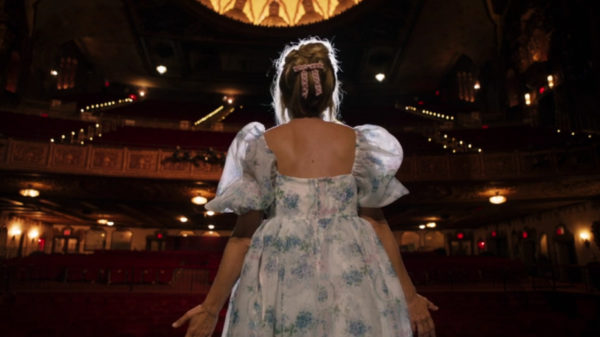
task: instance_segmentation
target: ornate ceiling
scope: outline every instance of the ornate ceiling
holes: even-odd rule
[[[343,12],[363,1],[364,0],[195,0],[218,13],[239,21],[250,24],[274,27],[282,27],[304,25],[326,20]]]

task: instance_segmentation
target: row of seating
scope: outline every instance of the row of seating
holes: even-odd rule
[[[48,337],[89,337],[104,336],[127,337],[184,337],[187,326],[175,329],[169,325],[188,310],[201,302],[204,295],[137,293],[69,293],[47,292],[43,293],[21,293],[3,296],[0,306],[0,321],[2,336],[19,337],[39,336]],[[424,292],[420,292],[441,308],[433,314],[437,337],[464,336],[470,337],[529,336],[600,336],[600,296],[587,294],[548,292],[508,292],[448,291]],[[220,336],[226,311],[225,307],[220,313],[219,323],[213,336]]]

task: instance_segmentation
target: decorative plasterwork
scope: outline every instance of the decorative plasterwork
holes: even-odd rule
[[[363,1],[364,0],[196,0],[205,6],[224,16],[249,24],[274,27],[283,27],[304,25],[326,20],[343,12]]]

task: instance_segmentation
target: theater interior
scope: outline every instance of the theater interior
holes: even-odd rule
[[[600,336],[600,84],[600,16],[592,0],[88,0],[0,0],[0,335],[8,337],[110,336],[127,337],[185,336],[185,328],[172,329],[171,323],[206,296],[236,219],[234,214],[208,212],[203,205],[214,197],[229,145],[241,127],[255,120],[270,128],[275,125],[270,92],[275,60],[285,45],[313,35],[331,40],[338,52],[342,89],[341,120],[348,125],[374,124],[383,126],[401,142],[405,158],[396,176],[411,192],[383,209],[416,288],[441,308],[432,314],[438,336]],[[222,312],[214,336],[220,336],[226,307]]]

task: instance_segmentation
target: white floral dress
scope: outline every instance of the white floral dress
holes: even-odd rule
[[[315,337],[399,337],[412,336],[405,299],[400,283],[387,254],[370,223],[357,216],[358,207],[384,207],[409,192],[394,176],[403,159],[403,152],[398,140],[381,127],[369,124],[354,127],[357,136],[353,173],[321,178],[302,178],[283,175],[277,171],[275,157],[266,144],[264,137],[265,127],[256,121],[245,126],[237,135],[230,147],[216,197],[204,206],[209,210],[242,214],[250,210],[265,210],[268,216],[254,233],[240,276],[231,295],[222,337],[268,337],[272,336]]]

